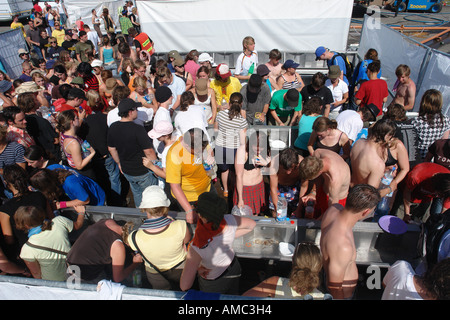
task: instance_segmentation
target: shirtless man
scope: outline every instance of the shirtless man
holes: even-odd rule
[[[292,213],[298,217],[301,209],[300,198],[306,193],[308,186],[308,181],[301,182],[300,173],[298,169],[303,159],[294,148],[286,148],[273,158],[270,164],[270,188],[269,207],[272,211],[273,217],[276,217],[276,213],[278,200],[278,195],[281,193],[289,194],[286,198],[288,202],[288,216]]]
[[[388,150],[387,146],[395,140],[396,128],[395,123],[388,119],[383,119],[378,121],[371,127],[367,139],[360,139],[356,141],[350,153],[350,158],[352,170],[351,187],[360,184],[369,184],[379,189],[380,183],[386,169],[386,162],[388,154]],[[393,191],[392,188],[396,189],[397,183],[404,178],[405,174],[404,172],[401,177],[396,178],[390,189],[384,188],[382,192],[382,197]],[[402,161],[402,167],[408,167],[406,173],[410,167]],[[395,165],[399,168],[399,163]]]
[[[315,217],[319,219],[322,214],[333,204],[339,203],[345,205],[351,178],[350,168],[338,153],[324,149],[316,149],[312,156],[306,157],[300,164],[300,175],[303,180],[312,181],[314,179],[312,191],[302,199],[303,203],[310,201],[315,201],[317,205],[315,207]]]
[[[352,168],[351,183],[351,187],[362,183],[371,185],[378,188],[385,171],[385,161],[380,157],[381,152],[380,147],[373,139],[359,139],[354,145],[350,153],[350,159]]]
[[[395,73],[398,79],[396,85],[396,89],[394,85],[394,90],[396,90],[396,94],[394,98],[394,103],[400,104],[404,106],[405,110],[412,110],[414,106],[415,100],[416,90],[416,86],[412,79],[410,79],[410,75],[411,69],[406,65],[399,65],[396,69]]]
[[[320,247],[323,259],[323,265],[326,277],[326,284],[330,293],[334,299],[351,299],[357,284],[358,276],[358,272],[356,262],[356,257],[357,253],[352,229],[358,221],[366,218],[372,214],[381,198],[378,192],[373,186],[365,185],[358,185],[350,189],[345,207],[335,204],[326,211],[321,222],[321,230]]]

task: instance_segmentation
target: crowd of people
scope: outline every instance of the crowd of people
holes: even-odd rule
[[[370,49],[354,70],[350,70],[345,56],[324,47],[316,48],[316,60],[325,60],[329,71],[315,73],[307,84],[297,71],[299,64],[292,60],[282,61],[281,51],[273,48],[267,62],[259,62],[255,39],[249,36],[242,40],[243,49],[236,62],[234,71],[225,63],[216,64],[210,54],[192,50],[184,58],[176,49],[169,52],[166,59],[156,59],[153,40],[140,29],[138,11],[129,0],[119,13],[121,33],[116,33],[114,20],[106,7],[99,18],[93,9],[91,27],[79,20],[72,26],[67,25],[67,13],[63,5],[53,10],[46,2],[43,9],[35,0],[34,13],[24,33],[29,47],[19,50],[23,72],[16,80],[4,71],[0,72],[1,125],[0,130],[0,183],[1,272],[63,282],[69,275],[91,284],[106,278],[120,283],[144,263],[147,278],[152,288],[184,291],[196,286],[206,292],[239,294],[239,280],[242,270],[232,248],[233,240],[252,231],[256,224],[250,217],[231,215],[231,208],[276,218],[283,197],[287,200],[287,217],[320,220],[322,229],[320,244],[300,243],[294,252],[292,271],[289,278],[274,276],[245,292],[243,296],[302,297],[308,294],[321,298],[328,292],[336,299],[352,299],[358,278],[352,229],[358,220],[370,221],[383,197],[390,197],[390,215],[399,215],[406,223],[418,223],[422,217],[415,215],[410,203],[432,203],[430,214],[442,214],[450,208],[450,118],[442,113],[443,97],[439,90],[429,89],[420,98],[419,115],[410,119],[405,114],[415,106],[416,89],[408,66],[399,64],[392,102],[388,105],[388,85],[381,77],[381,58],[375,49]],[[403,289],[402,299],[448,299],[448,253],[425,277],[413,272],[408,262],[396,266],[395,272],[414,277],[416,285],[405,289],[397,276],[387,275],[385,298],[396,298],[395,290]],[[109,218],[89,226],[74,242],[68,235],[84,226],[86,206],[128,206],[140,208],[148,217],[137,230]],[[298,134],[291,145],[278,150],[271,145],[275,137],[283,137],[283,126],[298,127]],[[168,215],[169,209],[186,212],[186,221],[175,220]],[[73,208],[78,217],[71,220],[57,213],[63,208]],[[389,185],[381,182],[388,172],[395,175]],[[404,204],[404,214],[395,207],[397,203]],[[100,26],[102,19],[107,34],[102,34]],[[17,17],[11,27],[21,27]],[[126,257],[134,251],[131,264]],[[189,224],[197,226],[193,235]]]

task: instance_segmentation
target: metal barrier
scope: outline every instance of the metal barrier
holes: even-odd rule
[[[291,257],[282,255],[278,249],[278,243],[287,242],[295,246],[299,243],[305,241],[310,241],[320,245],[320,221],[307,219],[293,219],[285,223],[279,223],[273,218],[258,216],[251,216],[256,222],[256,226],[252,232],[234,241],[233,247],[238,257],[253,259],[264,259],[280,261],[291,261]],[[419,262],[416,250],[416,245],[419,239],[420,227],[409,223],[407,232],[401,235],[393,235],[385,232],[374,222],[358,222],[353,229],[357,255],[357,265],[375,265],[383,267],[387,267],[400,259],[408,261],[413,265],[417,265]],[[118,220],[132,221],[137,229],[147,217],[136,208],[86,206],[87,218],[94,222],[107,218]],[[185,220],[185,212],[170,211],[169,215],[176,219]],[[68,218],[74,218],[76,213],[71,209],[64,209],[62,213],[69,213]],[[191,233],[195,233],[195,225],[190,225]],[[74,212],[74,216],[70,217],[70,212]]]

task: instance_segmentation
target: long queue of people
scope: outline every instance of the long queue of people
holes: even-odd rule
[[[418,116],[408,120],[405,113],[414,107],[415,89],[408,65],[399,65],[396,72],[395,96],[389,106],[387,84],[381,77],[381,63],[376,50],[370,49],[361,63],[351,70],[345,56],[320,46],[315,53],[317,60],[326,60],[328,73],[315,73],[307,85],[296,70],[299,64],[291,60],[281,61],[281,51],[273,49],[266,63],[259,63],[255,39],[249,36],[242,40],[243,52],[237,59],[234,73],[226,63],[215,64],[210,54],[191,50],[184,59],[176,49],[168,53],[167,60],[155,58],[154,44],[150,37],[125,21],[120,36],[112,28],[92,42],[89,26],[80,24],[65,34],[61,44],[52,36],[41,48],[31,42],[30,51],[22,49],[17,52],[23,61],[23,73],[17,80],[0,71],[0,97],[2,104],[0,135],[0,161],[3,203],[0,208],[2,272],[64,282],[68,276],[91,284],[107,278],[120,283],[144,263],[148,284],[155,289],[187,290],[195,286],[206,292],[278,297],[304,297],[306,293],[320,298],[330,292],[335,299],[352,298],[358,279],[352,230],[355,223],[381,214],[377,207],[382,198],[390,197],[390,215],[398,215],[407,223],[421,223],[410,203],[432,203],[430,214],[443,214],[449,207],[449,143],[450,119],[442,113],[443,95],[435,89],[427,90],[421,98]],[[290,278],[272,277],[245,292],[240,291],[239,281],[242,270],[232,248],[233,240],[252,231],[256,221],[244,216],[230,215],[231,208],[245,209],[252,214],[276,217],[282,198],[286,200],[288,218],[320,219],[322,227],[320,246],[302,242],[295,250]],[[386,278],[385,299],[398,297],[397,291],[404,289],[392,272],[402,273],[418,281],[403,297],[418,299],[448,297],[448,280],[442,271],[449,263],[444,244],[441,261],[424,276],[414,272],[408,262],[401,262]],[[69,234],[84,227],[86,206],[135,206],[148,216],[138,230],[110,219],[102,220],[90,226],[74,241]],[[291,146],[274,148],[275,136],[283,140],[283,126],[298,126],[298,135]],[[169,209],[186,212],[186,221],[173,220],[168,214]],[[72,208],[78,214],[73,220],[57,214],[58,209]],[[128,19],[129,13],[138,13],[127,4],[120,16]],[[390,184],[381,183],[386,172],[394,174]],[[49,36],[48,30],[40,28],[37,33],[44,39]],[[30,21],[29,31],[35,29],[35,21]],[[193,235],[189,224],[197,225]],[[440,284],[428,285],[439,278]]]

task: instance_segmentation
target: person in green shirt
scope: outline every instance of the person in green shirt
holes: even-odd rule
[[[295,89],[289,89],[287,90],[281,90],[275,91],[272,97],[271,102],[269,108],[271,117],[269,119],[269,124],[273,125],[286,126],[293,126],[300,117],[302,108],[302,101],[300,93]]]
[[[88,40],[87,33],[84,31],[80,31],[79,34],[79,40],[81,40],[74,45],[75,49],[76,55],[78,62],[89,62],[89,54],[91,51],[92,55],[95,55],[95,50],[94,46],[90,40]]]
[[[127,10],[123,10],[122,12],[122,16],[119,18],[120,28],[121,26],[121,31],[125,38],[128,44],[130,44],[129,34],[128,30],[133,27],[133,25],[130,19],[127,15]]]

